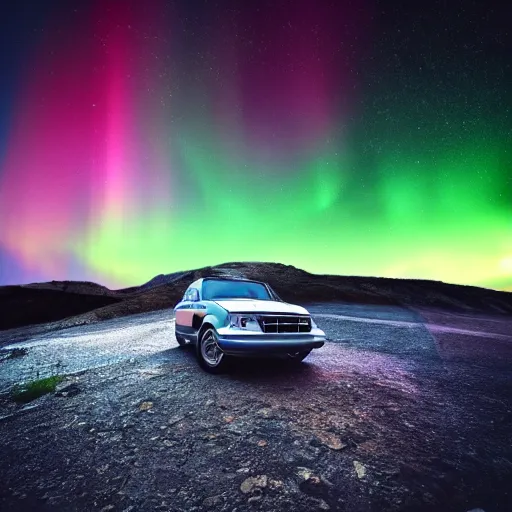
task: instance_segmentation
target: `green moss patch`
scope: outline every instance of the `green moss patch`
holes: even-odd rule
[[[21,403],[27,403],[38,398],[43,395],[55,391],[57,385],[63,380],[63,376],[53,376],[41,379],[40,379],[26,383],[22,385],[15,386],[12,392],[12,396],[15,401]]]

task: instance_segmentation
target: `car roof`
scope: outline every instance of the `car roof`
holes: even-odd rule
[[[249,279],[242,277],[232,276],[234,277],[228,276],[224,277],[222,276],[208,276],[199,279],[190,284],[189,287],[201,287],[203,281],[210,280],[231,281],[235,281],[250,282],[260,284],[267,286],[265,282],[254,280]]]
[[[210,277],[206,277],[202,278],[203,281],[207,280],[211,280],[232,281],[239,281],[256,283],[261,284],[267,284],[265,283],[260,281],[249,279],[243,277],[233,276],[234,277],[228,276],[225,277],[221,276],[214,276]]]

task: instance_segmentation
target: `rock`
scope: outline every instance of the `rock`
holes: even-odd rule
[[[260,501],[262,497],[260,496],[262,495],[255,495],[257,496],[252,496],[248,499],[248,503],[253,505]]]
[[[213,507],[222,503],[222,496],[218,495],[217,496],[207,497],[207,498],[203,500],[202,504],[205,508],[209,508]]]
[[[378,447],[377,441],[373,440],[368,440],[358,445],[358,450],[362,452],[370,453],[374,453]]]
[[[177,415],[172,417],[171,417],[168,422],[169,425],[172,426],[176,424],[185,419],[185,416],[181,415]]]
[[[308,480],[310,478],[312,474],[312,470],[309,469],[304,467],[298,467],[296,472],[298,476],[302,477],[304,480]]]
[[[250,477],[244,480],[240,487],[241,492],[245,494],[249,494],[267,487],[267,475],[259,475],[255,477]]]
[[[266,444],[268,444],[266,440],[259,440],[257,444],[260,447],[264,447],[268,445]]]
[[[330,510],[330,508],[329,504],[322,499],[318,499],[317,504],[318,502],[318,508],[321,510]]]
[[[326,495],[329,491],[327,484],[318,476],[307,472],[303,475],[309,477],[305,479],[299,484],[299,489],[304,493],[318,498],[319,499]]]
[[[153,402],[149,401],[145,401],[140,404],[139,409],[141,411],[149,411],[153,406]]]
[[[342,442],[337,436],[330,432],[320,431],[322,432],[316,432],[315,434],[321,444],[322,444],[333,450],[341,450],[347,447],[347,444]]]
[[[233,416],[227,416],[223,418],[226,423],[230,423],[233,422],[234,418]]]
[[[276,480],[270,479],[268,483],[269,487],[270,488],[276,490],[274,489],[279,489],[283,488],[284,484],[281,480]]]
[[[77,383],[74,382],[69,384],[62,387],[55,392],[55,396],[62,397],[71,397],[76,395],[80,393],[82,391],[81,390]]]
[[[353,461],[353,464],[358,478],[362,479],[366,474],[366,469],[364,465],[357,461]]]
[[[270,408],[263,408],[256,411],[256,413],[257,415],[264,418],[270,418],[273,416],[272,411]]]

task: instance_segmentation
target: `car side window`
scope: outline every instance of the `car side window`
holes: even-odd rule
[[[195,298],[199,299],[199,291],[195,288],[189,288],[185,293],[182,300],[185,301],[194,301]]]

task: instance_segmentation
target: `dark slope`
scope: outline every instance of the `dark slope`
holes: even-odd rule
[[[221,265],[189,271],[157,276],[144,285],[120,290],[110,290],[94,283],[65,281],[16,286],[0,287],[0,329],[5,329],[45,322],[52,322],[72,317],[61,323],[63,326],[94,322],[100,320],[172,307],[178,302],[187,286],[195,279],[206,276],[238,276],[268,282],[285,301],[302,303],[313,302],[337,301],[364,304],[399,304],[407,306],[438,308],[461,312],[483,312],[497,314],[512,314],[512,293],[469,286],[453,285],[435,281],[403,279],[322,275],[311,274],[292,266],[270,263],[227,263]]]
[[[51,322],[109,305],[119,301],[107,293],[103,294],[94,294],[67,292],[56,289],[16,286],[5,286],[0,288],[0,330],[40,323]]]

